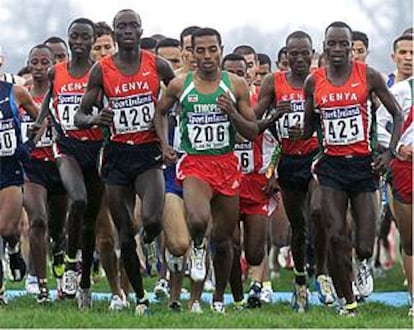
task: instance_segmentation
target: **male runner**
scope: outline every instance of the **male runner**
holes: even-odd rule
[[[65,190],[60,177],[52,151],[53,131],[51,119],[47,118],[43,126],[44,130],[41,138],[31,156],[23,165],[27,180],[24,185],[24,207],[28,216],[30,228],[30,252],[39,289],[37,299],[40,304],[50,301],[47,283],[47,266],[48,236],[52,237],[52,254],[53,258],[52,267],[53,272],[57,279],[62,278],[64,267],[64,225],[66,217],[68,202]],[[48,76],[48,71],[53,65],[54,57],[50,48],[42,44],[34,47],[30,50],[28,58],[28,66],[33,78],[33,86],[30,91],[31,96],[36,104],[41,105],[44,97],[48,90],[49,81]],[[22,108],[21,114],[22,140],[26,143],[28,129],[34,121]]]
[[[76,126],[74,118],[79,108],[81,99],[85,91],[90,69],[93,63],[90,57],[91,48],[95,40],[95,24],[87,18],[78,18],[71,22],[68,29],[68,41],[71,53],[71,61],[56,64],[49,74],[49,90],[44,99],[41,113],[36,121],[35,126],[40,127],[49,110],[50,99],[53,98],[53,108],[52,113],[58,135],[53,148],[61,179],[71,201],[68,222],[68,244],[64,275],[62,279],[62,290],[64,295],[69,298],[74,298],[78,290],[78,284],[76,268],[78,243],[82,248],[82,271],[77,300],[79,309],[91,308],[92,304],[90,273],[95,245],[95,237],[96,217],[100,207],[104,187],[99,177],[96,165],[99,150],[102,144],[103,136],[100,128],[83,129]]]
[[[380,73],[365,64],[351,60],[352,40],[352,29],[344,22],[333,22],[325,30],[324,50],[327,57],[327,67],[314,71],[305,82],[305,121],[303,138],[309,138],[319,123],[323,144],[323,156],[313,164],[313,171],[321,187],[321,205],[322,219],[328,230],[328,265],[338,297],[345,306],[339,309],[340,315],[354,316],[357,308],[357,303],[354,296],[349,275],[351,271],[351,244],[349,234],[346,229],[346,214],[349,201],[356,226],[356,246],[358,269],[367,269],[366,260],[371,257],[375,236],[376,207],[377,173],[381,173],[393,154],[400,135],[402,121],[401,108],[389,92]],[[373,137],[373,112],[367,105],[368,96],[373,91],[392,115],[394,120],[394,126],[389,150],[374,160],[371,145]]]
[[[216,279],[216,289],[213,296],[212,309],[217,312],[224,313],[223,295],[225,287],[229,279],[233,254],[231,237],[238,219],[238,191],[240,183],[240,175],[238,171],[238,161],[232,151],[234,146],[236,129],[243,137],[254,139],[258,131],[253,112],[250,110],[248,89],[244,80],[220,69],[222,47],[220,34],[216,30],[209,28],[202,28],[192,33],[192,44],[194,57],[197,62],[197,69],[172,81],[156,109],[157,131],[163,149],[164,161],[170,163],[175,161],[176,154],[172,147],[168,145],[166,126],[163,119],[175,102],[179,100],[182,108],[180,115],[181,148],[185,153],[177,166],[177,179],[183,184],[183,194],[189,228],[194,244],[191,253],[193,279],[203,280],[206,274],[205,261],[207,248],[205,238],[206,232],[212,221],[212,240],[214,248],[214,264]]]
[[[68,47],[67,46],[66,42],[62,39],[58,37],[53,36],[42,42],[51,49],[54,55],[54,62],[57,63],[68,61],[69,57]]]
[[[113,23],[115,39],[118,45],[118,53],[105,57],[93,67],[86,92],[79,111],[76,115],[75,122],[80,127],[87,128],[96,125],[110,128],[109,139],[101,154],[100,172],[106,186],[107,199],[112,217],[118,229],[121,249],[121,257],[126,271],[137,298],[136,314],[141,315],[148,312],[149,299],[143,288],[139,260],[136,250],[135,233],[132,224],[133,211],[135,203],[135,197],[137,193],[142,202],[143,241],[147,244],[154,243],[154,239],[161,233],[161,218],[164,201],[164,180],[161,168],[162,156],[157,137],[153,129],[152,122],[155,104],[160,90],[160,80],[167,84],[175,76],[168,62],[140,48],[140,40],[143,30],[140,16],[134,10],[126,9],[120,11],[115,15]],[[92,115],[92,107],[98,98],[101,92],[108,101],[108,106],[102,109],[98,115]]]
[[[20,161],[28,158],[30,153],[34,149],[35,143],[32,139],[23,145],[22,141],[21,130],[21,125],[18,112],[18,107],[23,107],[28,114],[34,119],[40,110],[34,103],[29,93],[22,87],[4,81],[0,81],[0,190],[0,234],[9,245],[9,256],[20,263],[23,267],[18,268],[19,274],[15,274],[15,270],[13,269],[13,275],[16,279],[17,275],[20,280],[24,277],[25,267],[20,250],[18,240],[20,236],[20,228],[19,223],[23,207],[23,170]],[[3,263],[0,260],[0,305],[8,304],[5,294],[5,289]]]

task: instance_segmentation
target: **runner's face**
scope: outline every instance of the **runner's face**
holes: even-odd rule
[[[176,47],[162,47],[158,49],[158,55],[164,58],[168,61],[169,61],[174,70],[176,70],[182,67],[181,52],[180,48]]]
[[[340,67],[344,65],[350,60],[350,56],[352,48],[352,40],[351,31],[344,27],[330,27],[326,33],[324,45],[327,58],[327,63],[337,67]]]
[[[52,53],[48,49],[42,48],[35,48],[30,54],[28,60],[28,66],[32,76],[35,81],[44,81],[48,79],[48,69],[52,66],[53,62],[53,57]]]
[[[368,52],[363,42],[359,40],[356,40],[352,42],[352,52],[353,60],[359,61],[365,63],[366,59],[368,55]]]
[[[115,51],[115,46],[114,41],[110,35],[103,35],[99,37],[98,37],[93,45],[91,50],[91,54],[92,58],[96,61],[98,61],[104,57],[104,56],[113,54]]]
[[[89,57],[90,51],[94,42],[94,33],[93,28],[88,24],[80,23],[76,23],[71,26],[69,33],[69,38],[68,42],[72,55],[75,55],[79,57]]]
[[[287,56],[287,54],[283,53],[282,53],[280,57],[280,59],[277,63],[278,69],[281,71],[287,71],[289,70],[289,66]]]
[[[63,62],[68,60],[68,54],[67,50],[65,46],[62,42],[57,42],[59,43],[48,43],[46,44],[52,51],[54,56],[54,60],[56,64],[57,63]]]
[[[246,79],[247,75],[247,67],[245,62],[241,60],[228,60],[224,62],[223,69],[234,74],[238,75],[238,76],[243,78]]]
[[[117,14],[115,21],[114,28],[115,39],[118,44],[118,48],[131,49],[136,48],[141,38],[143,32],[141,20],[139,16],[134,12],[131,11],[121,12],[122,13]]]
[[[256,75],[256,78],[254,84],[257,86],[261,86],[262,82],[263,82],[264,78],[267,74],[271,72],[270,65],[266,63],[267,64],[263,64],[259,65]]]
[[[196,37],[194,41],[194,46],[193,53],[194,57],[197,62],[197,66],[200,71],[207,73],[216,72],[220,66],[221,60],[221,47],[218,41],[217,36],[213,35],[211,36],[206,36]]]
[[[395,52],[392,56],[395,63],[397,67],[397,71],[401,74],[407,77],[407,78],[413,75],[413,41],[407,40],[402,40],[397,43]]]
[[[193,55],[193,51],[191,43],[191,35],[190,35],[183,37],[182,54],[182,59],[183,65],[193,70],[197,67],[197,62],[194,57]]]
[[[243,55],[247,63],[247,81],[249,86],[253,83],[256,78],[256,71],[258,67],[258,64],[256,60],[256,55],[254,54],[246,54],[248,55]]]
[[[299,39],[295,38],[293,39],[289,39],[286,46],[287,50],[287,56],[290,68],[294,74],[299,75],[306,75],[309,73],[310,67],[312,60],[313,55],[312,44],[308,38],[301,38]]]

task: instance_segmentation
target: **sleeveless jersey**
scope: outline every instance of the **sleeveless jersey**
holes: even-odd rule
[[[314,98],[315,108],[318,108],[320,112],[321,132],[323,141],[324,153],[333,156],[363,156],[370,155],[372,151],[371,146],[373,137],[374,120],[372,112],[367,107],[368,92],[366,73],[367,67],[364,63],[352,61],[352,72],[347,82],[340,86],[334,86],[328,81],[325,68],[318,69],[312,74],[315,80],[315,87]]]
[[[51,120],[47,117],[48,124],[41,137],[39,141],[37,142],[36,147],[31,154],[31,158],[41,160],[48,161],[52,161],[54,160],[52,148],[53,140],[53,124]],[[26,112],[21,106],[19,112],[21,123],[22,142],[25,143],[28,139],[27,135],[28,129],[34,122],[34,121]],[[40,96],[34,97],[33,98],[34,103],[40,108],[44,97],[44,95]]]
[[[81,99],[85,92],[87,83],[89,76],[89,72],[79,79],[71,76],[67,67],[69,62],[63,62],[55,65],[55,76],[53,84],[53,113],[54,119],[57,124],[58,128],[64,135],[64,136],[83,141],[98,141],[103,139],[101,128],[93,128],[81,130],[74,125],[74,119],[76,111],[78,110],[81,102]],[[94,114],[97,114],[97,110],[94,108]]]
[[[113,124],[110,130],[110,140],[118,143],[139,144],[154,142],[158,141],[153,124],[153,120],[155,109],[155,104],[157,100],[160,88],[159,79],[156,66],[156,57],[152,54],[146,51],[142,50],[140,67],[136,73],[132,75],[125,75],[120,72],[113,61],[113,56],[108,56],[100,61],[102,71],[104,87],[104,92],[109,101],[109,107],[114,113]]]
[[[272,153],[277,143],[276,138],[267,130],[255,138],[254,141],[246,141],[242,143],[236,143],[234,147],[237,156],[239,160],[240,169],[242,174],[246,174],[255,173],[264,174],[271,160]],[[255,89],[255,93],[252,93],[250,99],[252,108],[257,104],[258,97],[258,89]]]
[[[17,149],[22,142],[21,139],[21,129],[19,116],[17,107],[15,103],[15,100],[13,88],[13,84],[4,81],[0,81],[0,157],[6,157],[15,155]]]
[[[289,138],[288,131],[289,127],[297,125],[299,123],[302,129],[304,126],[304,93],[303,88],[295,88],[290,85],[286,77],[286,72],[274,72],[274,80],[275,102],[282,101],[291,101],[292,112],[286,114],[275,123],[281,140],[282,154],[291,155],[306,155],[311,153],[318,148],[318,141],[316,136],[306,140],[302,140],[294,141]]]
[[[223,71],[220,83],[216,91],[210,94],[202,94],[196,90],[193,80],[193,72],[188,73],[185,80],[182,93],[179,101],[182,109],[179,117],[179,121],[181,144],[180,150],[186,153],[196,155],[222,155],[232,151],[234,147],[236,130],[231,123],[227,114],[217,107],[217,97],[228,92],[234,104],[236,100],[231,90],[231,86],[228,73]]]

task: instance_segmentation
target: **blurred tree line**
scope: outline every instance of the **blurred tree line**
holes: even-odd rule
[[[82,14],[81,7],[75,5],[73,1],[61,0],[0,0],[2,11],[0,22],[2,29],[0,44],[7,59],[5,71],[16,72],[25,65],[26,57],[30,48],[53,35],[66,39],[66,30],[70,21]],[[390,57],[392,50],[392,41],[406,28],[413,25],[413,0],[355,0],[358,5],[359,9],[365,16],[371,27],[369,31],[362,31],[368,34],[370,41],[370,54],[368,58],[369,63],[383,72],[388,72],[395,69]],[[251,44],[258,52],[267,53],[274,62],[278,51],[284,44],[286,36],[291,32],[287,27],[270,32],[262,33],[257,26],[245,26],[231,30],[223,35],[226,54],[239,44]],[[311,28],[305,25],[301,27],[314,38],[314,48],[318,51],[322,51],[323,27]]]

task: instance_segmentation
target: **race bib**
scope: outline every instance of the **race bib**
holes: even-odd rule
[[[37,142],[36,147],[51,147],[53,143],[53,127],[52,125],[48,125],[42,135],[40,140]]]
[[[229,146],[229,127],[230,123],[226,114],[219,112],[213,112],[209,113],[189,113],[188,128],[189,139],[193,149],[195,150],[202,151],[214,149],[221,149]]]
[[[154,103],[150,94],[146,95],[135,95],[131,97],[123,98],[119,98],[111,100],[111,108],[114,113],[114,128],[115,134],[124,134],[141,132],[151,130],[153,126],[153,119],[155,111]]]
[[[341,108],[327,109],[322,109],[322,116],[325,140],[328,145],[346,145],[356,143],[364,140],[364,131],[362,117],[360,108],[357,104],[356,106],[350,106]]]
[[[2,122],[1,121],[0,134],[0,156],[3,157],[7,156],[11,156],[14,154],[17,147],[17,139],[13,123],[13,119],[9,119],[11,120],[6,120]]]
[[[247,142],[241,143],[236,143],[235,146],[235,152],[239,160],[239,164],[241,171],[241,173],[245,174],[252,173],[254,170],[254,157],[253,144],[252,140]]]
[[[289,137],[288,130],[290,127],[299,125],[300,128],[303,128],[304,124],[304,103],[301,99],[297,101],[293,100],[291,102],[292,112],[285,114],[282,118],[277,121],[277,126],[280,137],[284,139],[288,139]]]

